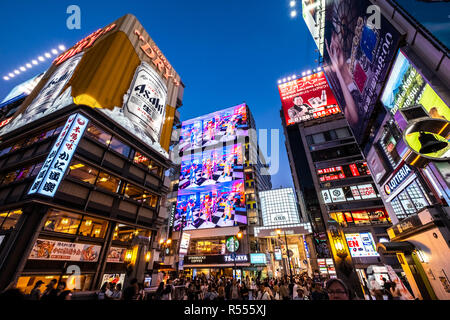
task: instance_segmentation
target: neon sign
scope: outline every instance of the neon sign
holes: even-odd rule
[[[116,24],[113,24],[103,29],[99,29],[78,42],[70,49],[56,58],[54,62],[57,66],[66,60],[87,48],[91,47],[98,38],[111,30],[115,28]]]

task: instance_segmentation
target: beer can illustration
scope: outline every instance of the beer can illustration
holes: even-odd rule
[[[154,141],[159,141],[161,130],[165,115],[165,108],[168,90],[166,85],[156,71],[146,62],[142,62],[137,68],[132,82],[130,88],[127,93],[128,96],[125,100],[123,111],[124,115]]]

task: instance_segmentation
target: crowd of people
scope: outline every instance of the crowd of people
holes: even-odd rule
[[[263,279],[246,277],[243,281],[225,277],[207,277],[203,275],[192,279],[188,277],[181,277],[160,282],[158,288],[152,298],[158,300],[214,300],[218,301],[231,300],[348,300],[355,299],[355,296],[345,283],[338,279],[311,278],[306,274],[296,276],[276,279],[272,278]]]
[[[230,300],[356,300],[363,299],[357,296],[341,279],[316,276],[312,279],[307,273],[291,277],[277,278],[268,278],[264,279],[247,277],[241,281],[229,277],[221,276],[216,277],[203,275],[192,278],[185,276],[168,277],[160,282],[156,290],[145,289],[143,283],[139,283],[137,279],[131,279],[128,285],[122,291],[122,284],[118,283],[105,282],[99,291],[94,294],[97,300],[188,300],[192,301],[207,300],[223,301]],[[19,289],[11,289],[1,295],[5,297],[33,300],[71,300],[72,292],[66,288],[66,283],[52,279],[42,292],[43,281],[37,281],[30,293],[25,296]],[[401,300],[402,296],[397,285],[393,282],[383,279],[383,285],[371,281],[369,291],[373,300]]]

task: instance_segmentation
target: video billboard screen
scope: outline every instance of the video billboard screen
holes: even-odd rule
[[[323,72],[319,72],[305,77],[281,84],[278,87],[282,103],[282,106],[287,126],[290,125],[339,113],[340,109],[330,88]]]
[[[237,180],[216,184],[208,185],[190,190],[188,189],[179,191],[177,199],[177,206],[175,215],[174,228],[177,231],[181,229],[182,219],[185,219],[183,230],[192,230],[223,227],[228,227],[247,224],[244,184],[244,180]]]
[[[420,104],[426,111],[431,118],[450,120],[450,110],[448,106],[438,95],[411,63],[403,52],[399,50],[388,81],[381,97],[381,101],[385,107],[392,115],[398,115],[395,117],[396,121],[400,115],[397,114],[403,109]],[[406,128],[406,122],[397,121],[402,130]],[[404,123],[404,127],[400,124]]]
[[[327,78],[334,90],[336,98],[346,117],[356,139],[360,142],[366,129],[391,63],[396,53],[402,35],[380,14],[380,19],[375,19],[373,9],[369,8],[373,4],[368,0],[336,0],[334,1],[326,1],[325,36],[324,62]],[[373,21],[379,22],[379,26],[373,25]]]
[[[182,123],[179,145],[179,150],[183,152],[204,147],[214,146],[220,143],[235,139],[238,136],[244,136],[248,135],[248,127],[246,105],[242,104],[197,118],[186,121]]]
[[[181,170],[179,184],[178,183],[179,189],[190,189],[225,182],[242,179],[244,179],[244,172],[242,146],[241,144],[236,144],[231,146],[227,146],[222,148],[207,150],[202,153],[198,153],[191,155],[184,156],[181,160]]]

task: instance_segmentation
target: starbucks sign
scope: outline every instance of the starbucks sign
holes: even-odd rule
[[[226,247],[229,252],[236,252],[238,250],[239,246],[239,241],[233,236],[231,237],[229,237],[226,242]]]

